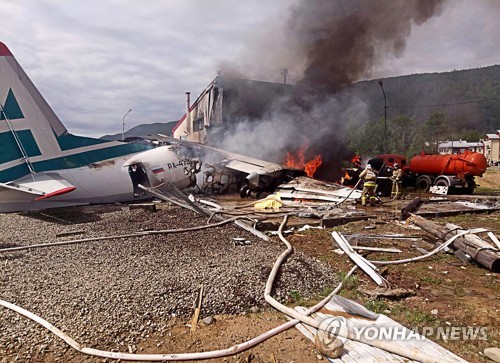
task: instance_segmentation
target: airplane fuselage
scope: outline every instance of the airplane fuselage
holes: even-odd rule
[[[36,196],[19,191],[2,189],[0,193],[0,212],[26,211],[85,204],[123,202],[131,201],[144,196],[143,194],[137,195],[134,191],[136,186],[131,173],[134,168],[143,170],[141,184],[154,187],[167,180],[182,190],[193,183],[193,177],[190,161],[181,158],[168,146],[162,146],[156,148],[137,153],[125,155],[89,164],[82,167],[68,169],[52,170],[47,173],[57,175],[75,187],[71,192],[45,199],[37,200]],[[28,181],[33,175],[27,175],[19,181]]]

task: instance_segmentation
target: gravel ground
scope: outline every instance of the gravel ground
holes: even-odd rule
[[[245,314],[252,306],[266,306],[263,296],[265,283],[275,259],[286,248],[276,237],[270,242],[266,242],[229,224],[224,226],[193,232],[144,236],[135,238],[109,240],[0,254],[0,298],[18,305],[46,319],[82,344],[93,348],[126,351],[155,332],[164,333],[168,328],[168,320],[174,317],[188,318],[192,316],[194,304],[200,285],[204,285],[205,291],[201,318],[218,314]],[[30,214],[0,214],[0,248],[127,233],[145,230],[170,229],[204,225],[205,220],[188,211],[177,209],[161,209],[154,213],[129,209],[124,206],[112,205],[77,208]],[[39,360],[46,352],[59,362],[67,348],[60,340],[32,321],[0,306],[0,362]],[[297,296],[308,297],[336,284],[336,274],[324,263],[298,252],[287,259],[279,276],[274,294],[280,301],[286,301],[291,290]],[[234,246],[232,237],[242,237],[252,242],[249,246]],[[62,233],[74,233],[66,236],[56,236]]]

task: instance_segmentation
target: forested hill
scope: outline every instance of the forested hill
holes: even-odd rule
[[[469,141],[478,141],[488,133],[494,133],[500,129],[500,64],[483,68],[432,74],[419,74],[382,79],[387,101],[387,132],[384,124],[384,96],[378,80],[358,82],[343,92],[340,96],[352,111],[345,120],[345,141],[355,152],[366,155],[375,155],[382,152],[392,152],[410,155],[418,153],[423,149],[429,152],[436,152],[435,148],[436,142],[442,140],[461,139]],[[425,145],[431,145],[430,150],[426,149]]]
[[[172,129],[178,121],[169,121],[171,122],[159,123],[143,124],[135,126],[125,132],[125,137],[139,137],[157,134],[164,134],[168,136],[172,136]],[[100,138],[102,139],[111,141],[116,140],[122,140],[122,133],[118,133],[111,135],[105,135]]]
[[[402,115],[414,118],[418,121],[423,122],[431,115],[436,112],[444,114],[448,123],[458,130],[470,129],[485,133],[500,129],[500,64],[482,68],[441,73],[423,74],[410,75],[383,79],[383,85],[387,100],[387,118],[391,119]],[[384,102],[382,90],[377,80],[358,82],[347,90],[347,94],[354,95],[367,103],[369,120],[384,118]]]

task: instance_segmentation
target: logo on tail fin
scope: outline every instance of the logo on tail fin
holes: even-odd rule
[[[6,119],[11,120],[20,119],[24,118],[24,116],[13,92],[10,88],[7,97],[4,103],[0,105],[1,107],[0,117],[0,121]]]

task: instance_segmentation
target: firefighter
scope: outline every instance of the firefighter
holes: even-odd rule
[[[400,168],[398,163],[394,163],[394,168],[391,179],[392,181],[392,191],[391,195],[392,199],[401,199],[402,181],[402,169]]]
[[[367,164],[366,168],[361,172],[359,176],[364,182],[361,200],[364,207],[367,203],[367,199],[369,196],[370,204],[371,206],[375,206],[375,195],[376,179],[377,177],[370,164]]]

